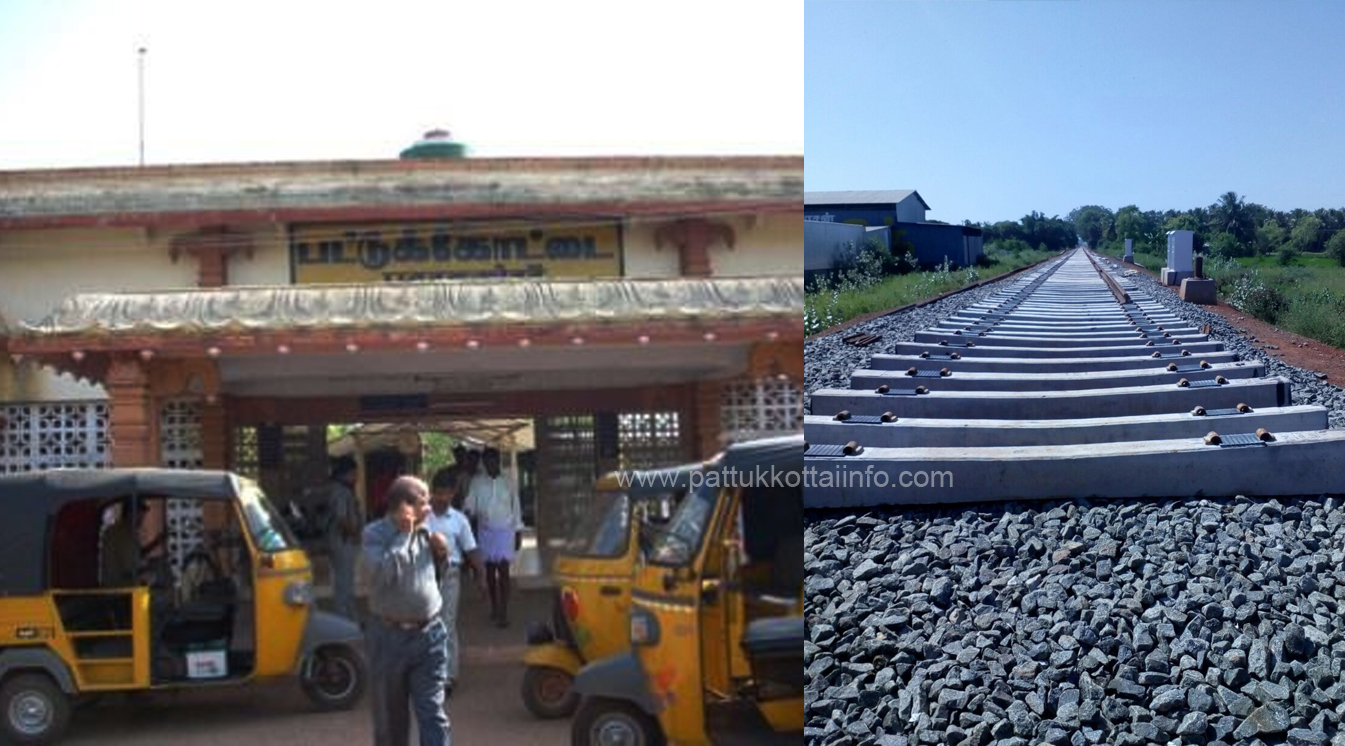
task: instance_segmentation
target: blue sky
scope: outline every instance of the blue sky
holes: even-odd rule
[[[1275,209],[1345,207],[1345,3],[1322,0],[1271,2],[1093,2],[1085,1],[949,2],[852,2],[808,0],[805,4],[805,141],[808,190],[916,188],[933,208],[927,217],[950,222],[1016,219],[1032,210],[1061,215],[1082,204],[1184,209],[1212,204],[1227,189]]]
[[[481,156],[676,154],[802,154],[803,0],[687,0],[674,4],[634,4],[619,0],[381,0],[376,3],[335,3],[322,0],[61,0],[0,0],[0,169],[134,164],[137,160],[137,46],[146,46],[146,162],[161,163],[392,157],[430,128],[445,127]]]

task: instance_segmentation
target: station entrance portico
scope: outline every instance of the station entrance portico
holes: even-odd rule
[[[444,283],[195,290],[150,294],[85,294],[70,298],[46,324],[21,338],[22,352],[52,367],[100,382],[107,388],[111,462],[117,466],[152,465],[228,468],[256,478],[281,505],[325,479],[329,425],[355,423],[427,431],[449,430],[464,422],[512,422],[528,435],[536,539],[543,563],[586,515],[595,477],[609,470],[665,466],[712,456],[729,441],[797,430],[802,419],[801,290],[792,278],[514,282],[504,294],[498,284],[456,283],[447,297]],[[454,309],[485,309],[467,324]],[[507,458],[518,480],[518,447]],[[379,495],[364,494],[372,509]],[[463,433],[485,443],[490,437]]]

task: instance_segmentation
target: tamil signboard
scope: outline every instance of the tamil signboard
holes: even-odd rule
[[[507,277],[540,278],[587,278],[622,276],[622,235],[619,223],[598,223],[559,223],[535,225],[457,225],[449,223],[423,223],[368,225],[298,225],[290,229],[290,257],[292,281],[297,284],[400,282],[449,279]]]

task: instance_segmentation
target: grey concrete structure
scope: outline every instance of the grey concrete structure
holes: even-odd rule
[[[1230,362],[1201,366],[1199,361],[1186,359],[1182,362],[1170,362],[1176,369],[1148,369],[1108,371],[1013,373],[1009,372],[969,372],[949,370],[948,375],[931,378],[909,375],[908,371],[863,369],[852,372],[852,389],[872,389],[885,384],[893,388],[920,384],[933,391],[1055,391],[1114,388],[1175,384],[1182,379],[1190,381],[1209,381],[1221,377],[1229,380],[1265,377],[1265,366],[1260,363]]]
[[[988,336],[1052,338],[1081,340],[1090,339],[1140,338],[1146,340],[1156,337],[1180,338],[1201,336],[1199,330],[1191,327],[1164,328],[1160,330],[1156,327],[1145,329],[1127,326],[1103,329],[1075,329],[1034,325],[1011,325],[1004,323],[997,323],[987,329],[982,325],[939,326],[929,330],[934,333],[950,333],[956,335],[958,331],[965,335],[985,329]]]
[[[1098,358],[1028,358],[998,357],[961,357],[957,359],[946,359],[947,352],[938,357],[938,348],[932,348],[931,356],[875,354],[869,361],[870,369],[904,371],[912,367],[922,370],[939,370],[946,368],[956,372],[994,372],[1015,373],[1094,372],[1166,368],[1171,363],[1178,362],[1177,358],[1160,358],[1129,356]],[[1237,362],[1238,356],[1231,352],[1208,352],[1200,355],[1183,358],[1186,363],[1205,361],[1211,364]]]
[[[837,421],[834,416],[809,415],[805,419],[805,437],[808,443],[845,443],[853,440],[871,447],[900,448],[965,447],[1101,444],[1128,441],[1202,437],[1212,430],[1250,432],[1263,428],[1275,432],[1327,429],[1329,411],[1319,405],[1283,406],[1222,415],[1195,415],[1190,412],[1168,414],[1056,420],[1017,420],[900,418],[884,423]]]
[[[950,343],[962,341],[975,341],[978,347],[1035,347],[1052,348],[1102,346],[1123,347],[1142,347],[1151,341],[1156,345],[1166,346],[1183,342],[1204,342],[1208,337],[1199,334],[1183,336],[1179,335],[1165,336],[1165,331],[1147,335],[1133,334],[1122,336],[1090,336],[1084,337],[1036,336],[987,333],[983,335],[970,332],[923,331],[916,334],[916,342],[937,343],[942,340]]]
[[[1203,278],[1199,279],[1194,277],[1182,279],[1180,288],[1179,296],[1187,302],[1205,305],[1215,304],[1217,300],[1216,284],[1213,279]]]
[[[813,413],[831,416],[845,409],[855,414],[878,415],[891,411],[899,416],[1000,419],[1004,420],[1086,418],[1106,413],[1112,415],[1166,414],[1191,410],[1195,407],[1232,408],[1243,402],[1257,408],[1291,404],[1288,379],[1269,377],[1238,380],[1229,380],[1227,384],[1204,388],[1181,387],[1175,384],[1135,387],[1027,392],[1009,391],[948,391],[932,390],[924,394],[881,394],[869,389],[820,389],[812,395]],[[912,389],[925,384],[921,379],[907,379],[905,388]],[[896,386],[890,386],[891,391],[901,390]]]
[[[1330,493],[1345,485],[1345,430],[1276,433],[1274,442],[1235,447],[1208,445],[1200,437],[1084,445],[971,448],[866,448],[856,456],[811,458],[807,464],[805,499],[810,507],[856,507],[886,504],[939,504],[1016,499],[1046,499],[1070,497],[1106,498],[1252,494],[1264,496]]]
[[[1151,355],[1154,351],[1164,355],[1179,355],[1182,350],[1189,351],[1192,355],[1223,350],[1223,344],[1215,341],[1170,344],[1147,346],[1122,345],[1106,346],[1048,347],[980,345],[984,338],[972,337],[963,338],[953,337],[946,345],[940,345],[938,341],[928,342],[898,342],[892,350],[897,354],[919,354],[925,351],[949,353],[957,352],[964,357],[1070,358],[1077,358]]]
[[[1289,378],[1266,376],[1265,363],[1246,361],[1152,300],[1114,265],[1083,250],[1016,278],[1000,292],[871,357],[868,366],[851,372],[849,389],[814,390],[805,427],[811,478],[804,497],[813,508],[1090,496],[1117,497],[1155,495],[1280,495],[1338,491],[1345,486],[1345,431],[1327,429],[1328,410],[1318,406],[1293,406]],[[955,482],[922,488],[900,486],[898,479],[916,472],[948,471]]]

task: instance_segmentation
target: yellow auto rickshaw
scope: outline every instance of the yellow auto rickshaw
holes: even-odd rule
[[[349,709],[359,701],[366,683],[361,631],[356,622],[313,609],[312,567],[281,518],[255,483],[226,472],[155,469],[54,470],[0,477],[5,516],[0,527],[0,742],[43,745],[59,739],[78,700],[108,693],[223,685],[293,675],[319,710]]]
[[[634,571],[629,620],[630,651],[585,666],[575,678],[574,689],[584,697],[572,724],[573,746],[655,746],[659,744],[798,743],[802,740],[804,679],[802,435],[736,444],[705,468],[703,482],[687,496]]]
[[[666,469],[612,473],[600,478],[595,486],[594,503],[589,520],[581,522],[554,563],[553,576],[557,589],[550,623],[534,623],[528,629],[522,696],[527,709],[539,718],[571,717],[579,702],[579,696],[570,689],[573,677],[585,663],[613,655],[628,648],[628,614],[631,578],[638,557],[647,549],[655,527],[664,523],[690,487],[692,475],[702,468],[701,462]]]

